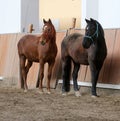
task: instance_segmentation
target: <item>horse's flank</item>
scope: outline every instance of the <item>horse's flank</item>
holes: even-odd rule
[[[80,63],[84,65],[88,65],[88,61],[87,57],[88,59],[88,54],[86,49],[84,49],[82,45],[82,41],[84,36],[82,34],[78,33],[74,33],[70,35],[65,37],[63,41],[61,47],[62,45],[62,49],[65,49],[61,51],[63,56],[62,57],[65,57],[69,55],[71,58],[72,60],[73,58],[76,63]],[[65,58],[61,58],[63,59]]]

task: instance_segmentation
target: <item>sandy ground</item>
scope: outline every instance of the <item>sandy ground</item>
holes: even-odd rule
[[[44,94],[40,94],[38,93],[38,89],[31,89],[26,93],[22,91],[24,90],[12,88],[6,88],[0,87],[0,121],[120,121],[120,90],[116,90],[100,89],[97,90],[100,96],[99,98],[92,98],[90,94],[90,88],[82,87],[80,91],[82,95],[81,97],[75,97],[73,91],[71,91],[69,95],[65,96],[62,96],[60,86],[56,89],[53,89],[51,94],[50,95],[45,93]]]

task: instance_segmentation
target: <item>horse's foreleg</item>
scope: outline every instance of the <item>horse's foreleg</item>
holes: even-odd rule
[[[39,86],[40,92],[43,92],[42,86],[44,75],[44,63],[41,62],[40,65],[40,71],[39,72],[40,78],[39,78],[40,80],[39,83],[40,81]]]
[[[52,74],[52,71],[54,64],[55,61],[51,62],[53,63],[48,63],[48,75],[47,86],[47,90],[49,94],[50,92],[50,82]]]
[[[96,87],[97,83],[100,70],[101,69],[97,69],[95,64],[92,62],[90,64],[91,75],[92,89],[91,90],[92,96],[97,96],[96,89]]]
[[[99,71],[92,71],[91,74],[92,87],[91,92],[92,90],[92,95],[95,96],[97,96],[96,89],[97,82],[99,73]]]

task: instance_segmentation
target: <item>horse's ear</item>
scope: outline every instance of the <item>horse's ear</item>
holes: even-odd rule
[[[47,23],[47,22],[44,18],[43,20],[44,24]]]
[[[90,18],[91,22],[92,22],[96,21],[92,18]]]
[[[85,18],[86,23],[90,23],[90,20],[86,19]]]
[[[50,18],[48,22],[52,24],[52,22]]]

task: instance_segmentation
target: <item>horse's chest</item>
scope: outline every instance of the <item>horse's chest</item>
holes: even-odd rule
[[[53,47],[51,48],[47,47],[43,49],[39,49],[42,51],[39,51],[39,58],[42,58],[47,61],[51,59],[56,57],[57,51],[57,49]]]
[[[27,53],[26,58],[27,58],[32,61],[38,62],[39,60],[39,58],[38,53],[34,53],[32,52],[28,54]]]

